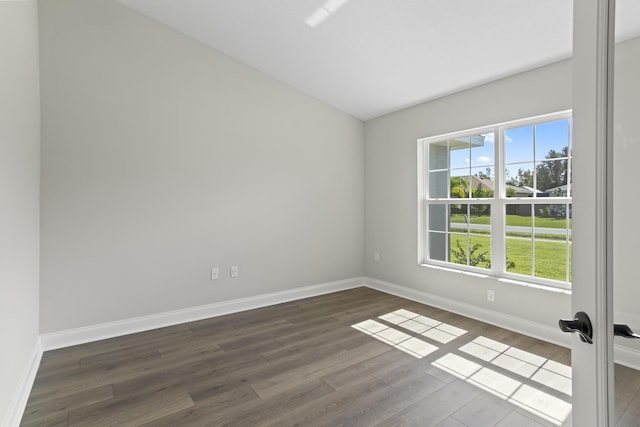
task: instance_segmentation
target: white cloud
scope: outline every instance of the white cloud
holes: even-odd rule
[[[480,156],[476,159],[477,163],[482,163],[487,164],[491,163],[491,158],[486,156]]]
[[[495,135],[493,132],[489,132],[491,133],[481,134],[485,137],[484,142],[489,144],[493,144],[495,141]],[[513,138],[507,135],[505,135],[505,140],[507,143],[511,143],[515,141],[514,140]]]
[[[492,144],[494,143],[494,139],[495,135],[493,132],[489,132],[491,133],[481,134],[483,135],[485,139],[484,140],[485,143]]]

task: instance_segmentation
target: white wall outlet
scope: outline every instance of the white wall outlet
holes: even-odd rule
[[[495,291],[490,289],[488,289],[487,292],[487,300],[490,302],[495,302]]]
[[[230,276],[231,278],[235,278],[239,276],[238,266],[231,266],[230,269]]]
[[[213,267],[211,270],[211,274],[210,279],[213,280],[218,280],[219,278],[219,268],[217,267]]]
[[[380,262],[380,253],[376,251],[375,253],[374,251],[374,261],[376,262]]]

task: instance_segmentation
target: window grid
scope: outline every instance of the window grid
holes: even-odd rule
[[[419,263],[441,265],[522,281],[533,282],[569,289],[571,285],[571,179],[572,158],[571,153],[571,115],[568,111],[419,140],[419,167],[422,171],[419,183],[419,197],[423,202],[419,204],[421,223],[419,227]],[[475,178],[473,171],[478,169],[470,159],[468,167],[451,167],[451,142],[475,135],[491,135],[494,149],[493,158],[487,165],[490,169],[489,178],[493,183],[493,193],[491,197],[475,197],[473,182]],[[545,158],[543,143],[538,144],[538,127],[555,122],[562,124],[564,120],[568,128],[565,155]],[[523,128],[532,126],[532,150],[531,159],[507,163],[506,137],[509,130]],[[565,262],[563,277],[541,277],[537,272],[538,262],[543,262],[542,251],[543,243],[548,246],[563,245]],[[507,188],[513,188],[508,182],[507,166],[531,164],[532,194],[527,197],[507,194]],[[507,255],[511,253],[506,246],[516,241],[526,241],[530,247],[530,273],[513,272]],[[551,166],[566,167],[564,188],[558,187],[552,195],[537,192],[540,174]],[[519,238],[512,230],[519,227],[507,224],[508,210],[523,209],[527,206],[530,212],[529,238]],[[488,235],[489,262],[484,265],[472,265],[470,258],[472,246],[471,241]],[[472,221],[471,208],[486,205],[490,213],[487,234],[473,233],[476,226]],[[565,227],[551,230],[558,235],[545,235],[540,230],[545,228],[536,223],[544,224],[543,210],[564,212],[564,216],[554,212],[553,219],[564,219]],[[465,236],[467,251],[465,264],[452,261],[452,236]],[[452,227],[452,212],[454,206],[466,205],[466,233],[461,233]],[[469,188],[462,198],[452,195],[451,179],[459,173],[469,178]],[[432,160],[431,143],[447,143],[446,160],[436,168],[429,168],[437,164]],[[446,193],[440,189],[439,197],[431,197],[432,172],[439,172],[441,180],[446,173]],[[433,227],[430,211],[434,205],[446,210],[444,225]],[[443,244],[439,256],[434,256],[436,238]]]

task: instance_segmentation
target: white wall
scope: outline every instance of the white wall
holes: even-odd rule
[[[359,276],[363,275],[364,131],[363,123],[136,13],[116,1],[48,0],[40,4],[43,143],[41,333],[58,331]],[[214,266],[222,268],[219,281],[209,281],[209,269]],[[229,279],[229,265],[239,265],[239,278]]]
[[[37,1],[17,1],[0,3],[0,346],[0,424],[14,422],[20,393],[27,385],[30,364],[38,350],[39,215],[40,118],[39,99],[38,43],[38,22]]]
[[[476,306],[493,310],[551,327],[556,327],[558,318],[572,315],[569,295],[505,283],[489,278],[483,279],[463,274],[417,266],[417,139],[571,108],[571,62],[564,61],[468,90],[370,121],[365,124],[366,215],[365,275]],[[495,289],[496,303],[489,303],[486,298],[487,289]],[[380,251],[380,262],[373,262],[373,251]]]

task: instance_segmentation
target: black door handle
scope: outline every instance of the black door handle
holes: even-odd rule
[[[559,320],[559,328],[564,332],[579,334],[578,335],[582,341],[592,345],[593,332],[592,325],[589,318],[587,314],[583,312],[577,312],[574,316],[574,320]]]
[[[620,336],[626,338],[636,339],[640,339],[640,334],[635,333],[631,330],[629,326],[624,324],[614,324],[614,336]]]

